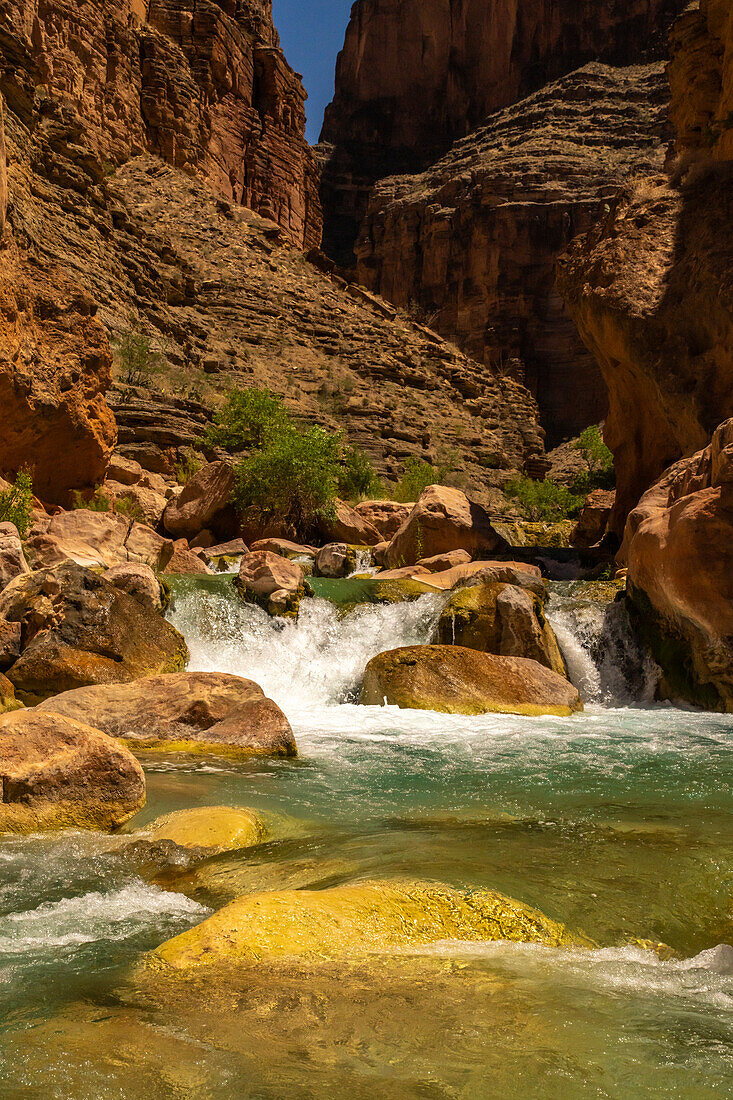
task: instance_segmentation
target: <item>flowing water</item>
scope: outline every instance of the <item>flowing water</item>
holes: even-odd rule
[[[241,763],[167,755],[147,756],[148,802],[136,825],[175,808],[219,804],[251,806],[299,819],[299,828],[280,841],[194,863],[180,849],[146,856],[119,839],[82,833],[0,841],[0,1096],[5,1097],[349,1097],[552,1098],[720,1097],[733,1095],[733,841],[733,726],[731,718],[651,704],[655,672],[636,647],[620,606],[605,607],[570,585],[555,585],[549,610],[573,678],[586,698],[586,712],[571,718],[466,717],[358,706],[356,699],[364,665],[381,649],[428,641],[446,597],[427,595],[411,604],[358,607],[350,612],[322,598],[305,602],[299,623],[281,623],[238,601],[225,577],[181,582],[171,617],[189,640],[192,669],[234,672],[257,680],[290,718],[299,746],[299,759]],[[600,951],[567,952],[527,945],[442,943],[421,951],[351,964],[250,968],[227,985],[139,989],[129,979],[131,965],[147,950],[239,894],[266,889],[327,886],[373,877],[434,879],[461,887],[490,887],[526,901],[597,940]],[[663,941],[676,953],[665,961],[632,941]],[[348,581],[322,590],[348,593]]]

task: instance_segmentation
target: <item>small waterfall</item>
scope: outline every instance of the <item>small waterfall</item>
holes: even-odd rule
[[[362,548],[357,550],[355,567],[351,576],[364,575],[373,575],[377,573],[378,569],[374,564],[371,548]]]
[[[191,654],[190,668],[199,671],[221,671],[255,680],[290,716],[300,711],[355,701],[367,661],[383,650],[429,642],[446,599],[441,595],[425,595],[415,601],[388,605],[363,605],[344,615],[329,601],[318,598],[303,600],[298,621],[271,618],[260,608],[242,603],[234,592],[225,594],[192,587],[176,597],[170,620],[186,637]]]
[[[585,702],[611,706],[624,706],[636,703],[649,703],[653,701],[660,671],[633,634],[626,609],[622,601],[608,603],[594,596],[592,585],[581,582],[577,584],[554,583],[547,607],[547,617],[554,630],[567,665],[569,678],[578,689]]]

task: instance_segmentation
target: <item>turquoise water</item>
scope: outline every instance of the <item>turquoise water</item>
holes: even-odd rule
[[[298,624],[281,625],[230,598],[226,586],[187,584],[171,615],[190,641],[191,667],[235,672],[258,680],[291,718],[301,754],[297,761],[190,760],[176,755],[145,757],[149,803],[134,825],[174,808],[222,803],[255,807],[299,819],[298,835],[198,863],[171,845],[161,850],[88,833],[0,841],[0,1095],[12,1097],[322,1096],[469,1097],[719,1097],[733,1094],[733,948],[733,761],[732,718],[629,702],[628,679],[590,666],[591,611],[560,604],[573,671],[596,701],[572,719],[491,716],[471,718],[358,706],[354,701],[363,665],[382,648],[428,640],[444,598],[426,595],[414,604],[360,608],[345,617],[323,600],[308,602]],[[574,953],[510,944],[440,944],[419,954],[352,965],[258,969],[232,977],[231,987],[160,990],[131,985],[131,967],[141,954],[241,893],[286,887],[320,888],[369,877],[435,879],[462,887],[485,886],[513,895],[593,937],[602,950]],[[676,954],[666,962],[633,944],[638,938],[665,942]]]

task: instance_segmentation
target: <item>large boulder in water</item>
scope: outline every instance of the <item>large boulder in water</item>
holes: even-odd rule
[[[433,484],[424,490],[411,512],[394,536],[383,557],[388,568],[414,564],[423,559],[457,550],[465,550],[474,559],[487,558],[507,550],[509,545],[492,526],[488,514],[478,505],[469,501],[465,494],[457,489]]]
[[[336,579],[346,578],[355,571],[358,560],[358,552],[356,548],[345,543],[330,543],[319,550],[315,558],[314,569],[315,576]]]
[[[85,722],[133,746],[195,752],[233,751],[238,754],[293,756],[297,750],[290,724],[278,706],[253,681],[222,673],[182,672],[142,679],[130,684],[113,684],[85,687],[63,693],[45,701],[36,709],[61,714]]]
[[[69,561],[53,568],[40,570],[15,578],[0,595],[0,618],[21,625],[21,653],[6,674],[25,701],[37,701],[54,694],[90,684],[126,683],[149,674],[179,671],[185,664],[188,654],[184,638],[155,611],[93,572]]]
[[[245,896],[231,903],[199,925],[165,943],[148,957],[148,966],[185,972],[204,966],[225,966],[298,957],[314,959],[356,957],[377,953],[398,952],[447,940],[478,942],[505,940],[568,948],[593,946],[592,942],[523,903],[489,890],[462,891],[434,882],[368,881],[321,890],[288,890]]]
[[[662,694],[712,709],[733,711],[733,418],[719,425],[707,447],[673,465],[642,498],[627,520],[621,556],[628,564],[627,588],[637,624],[664,673]]]
[[[181,847],[194,849],[199,848],[218,852],[232,851],[255,846],[263,842],[268,837],[268,824],[263,815],[253,809],[225,806],[207,806],[174,811],[155,819],[136,835],[150,841],[169,841]]]
[[[300,600],[307,594],[304,571],[299,564],[270,551],[254,551],[243,556],[240,565],[239,573],[235,581],[236,590],[245,602],[257,604],[273,615],[297,617]]]
[[[487,583],[462,589],[452,594],[441,615],[434,636],[436,644],[460,646],[498,655],[529,658],[565,677],[567,671],[552,628],[545,617],[542,598],[524,588],[500,583]]]
[[[366,705],[394,705],[407,709],[420,709],[459,714],[505,713],[566,716],[582,709],[583,704],[577,691],[566,679],[535,661],[522,658],[499,656],[452,645],[404,647],[379,654],[370,661],[365,670],[361,700]]]
[[[0,717],[0,832],[31,832],[63,828],[91,828],[109,830],[121,825],[145,804],[145,780],[141,767],[127,749],[98,730],[64,716],[41,712],[35,708]]]

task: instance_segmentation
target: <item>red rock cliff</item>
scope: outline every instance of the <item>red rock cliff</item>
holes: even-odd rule
[[[348,259],[366,203],[369,187],[376,179],[399,172],[418,172],[444,153],[455,139],[465,136],[494,111],[515,101],[593,59],[621,65],[666,57],[666,31],[672,18],[684,8],[685,0],[481,0],[357,0],[337,67],[335,98],[327,111],[321,140],[332,146],[324,175],[323,196],[326,213],[325,247],[344,263]]]
[[[77,118],[79,146],[113,166],[143,152],[152,152],[185,171],[201,173],[217,191],[277,221],[297,244],[309,247],[319,242],[321,226],[316,163],[305,139],[305,93],[300,79],[285,62],[273,24],[270,0],[4,0],[0,4],[0,86],[12,110],[27,123],[55,103]]]

